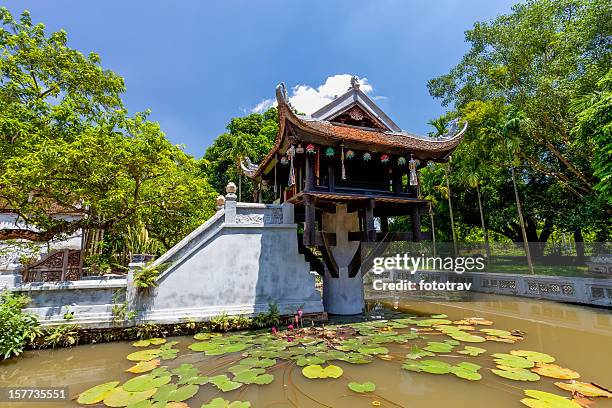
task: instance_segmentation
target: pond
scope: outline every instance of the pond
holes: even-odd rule
[[[196,393],[184,403],[169,406],[198,408],[219,397],[211,407],[226,407],[222,400],[250,402],[252,407],[453,407],[520,407],[526,390],[537,390],[571,398],[571,393],[554,384],[567,387],[578,374],[578,381],[610,388],[612,384],[612,315],[609,310],[498,296],[488,296],[471,302],[401,302],[387,305],[370,305],[370,317],[385,320],[332,322],[323,330],[306,329],[302,332],[251,335],[231,332],[220,337],[205,335],[168,338],[165,344],[136,347],[130,342],[122,342],[80,346],[70,349],[30,351],[22,357],[0,363],[0,386],[67,386],[71,397],[99,384],[120,381],[119,386],[135,391],[130,397],[138,400],[154,393],[153,399],[171,401],[168,396],[178,383],[179,392],[172,394],[179,400]],[[594,407],[612,407],[612,398],[598,397],[590,401],[578,394],[574,404],[570,400],[551,402],[549,394],[537,394],[527,403],[534,407],[578,407],[592,402]],[[140,375],[125,371],[139,362],[126,359],[134,352],[155,349],[147,358],[159,358],[161,366]],[[103,395],[109,405],[121,406],[128,394],[115,389]],[[54,403],[35,403],[36,407],[81,406],[74,400]],[[581,392],[607,395],[605,390],[592,386]],[[32,406],[24,403],[5,404],[6,408]],[[150,399],[133,406],[142,407],[152,406]],[[237,408],[249,406],[234,404]]]

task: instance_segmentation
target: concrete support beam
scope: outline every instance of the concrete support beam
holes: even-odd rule
[[[413,241],[416,242],[420,242],[422,238],[421,235],[420,214],[418,206],[416,206],[416,205],[412,207],[411,219],[412,227],[412,231]]]

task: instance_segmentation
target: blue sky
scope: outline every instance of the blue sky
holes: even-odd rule
[[[429,79],[446,72],[457,63],[467,49],[463,33],[477,21],[483,21],[508,12],[516,0],[356,1],[139,1],[109,0],[97,2],[56,0],[52,1],[5,0],[3,4],[16,15],[24,9],[30,10],[34,21],[46,23],[48,30],[63,28],[68,32],[70,45],[84,53],[94,51],[101,55],[103,67],[114,70],[125,78],[127,89],[124,100],[130,112],[152,109],[151,119],[158,121],[173,144],[184,144],[187,152],[199,158],[231,118],[249,113],[266,99],[274,98],[275,85],[283,80],[290,89],[302,85],[296,91],[307,106],[323,103],[329,91],[343,86],[343,77],[327,78],[342,74],[352,74],[367,78],[369,93],[396,123],[404,129],[423,134],[430,130],[427,121],[444,113],[445,109],[427,93],[426,83]]]

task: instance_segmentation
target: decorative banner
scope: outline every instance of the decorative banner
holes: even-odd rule
[[[397,161],[398,165],[402,166],[406,164],[406,159],[403,157],[399,157]]]
[[[368,152],[367,152],[363,154],[363,160],[366,161],[366,162],[371,160],[371,154]]]
[[[346,174],[344,162],[345,157],[344,152],[344,146],[345,145],[341,144],[341,179],[344,180],[346,179]]]
[[[348,149],[345,155],[346,159],[350,160],[354,158],[355,156],[355,151]]]
[[[316,153],[316,149],[314,145],[312,144],[308,144],[306,147],[306,153],[309,154],[314,154]]]
[[[283,165],[287,165],[289,161],[287,157],[286,156],[282,156],[280,160],[280,163]]]
[[[298,154],[302,154],[304,153],[304,149],[301,144],[298,144],[298,146],[295,150],[296,153]]]
[[[416,169],[417,165],[417,161],[413,159],[412,154],[409,163],[410,179],[410,183],[408,183],[412,186],[416,186],[418,185],[418,181]]]
[[[295,175],[294,158],[296,153],[295,150],[295,145],[290,145],[292,146],[288,149],[287,154],[289,156],[290,162],[290,170],[289,175],[288,186],[291,186],[295,184]]]
[[[326,157],[333,157],[335,153],[334,149],[332,147],[328,147],[325,152]]]
[[[388,155],[387,154],[383,154],[380,159],[382,163],[386,164],[387,163],[388,163],[390,159]]]

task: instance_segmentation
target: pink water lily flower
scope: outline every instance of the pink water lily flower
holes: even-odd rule
[[[272,330],[272,334],[276,334],[277,332],[277,331],[276,327],[272,327],[271,332]]]
[[[293,330],[294,328],[295,327],[291,324],[289,325],[288,326],[288,330]]]
[[[297,311],[298,316],[301,318],[303,314],[303,312],[301,309]]]

